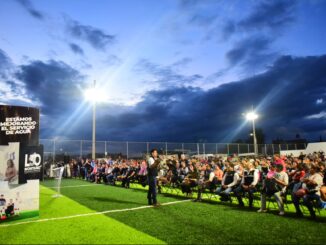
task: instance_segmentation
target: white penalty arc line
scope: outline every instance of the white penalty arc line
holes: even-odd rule
[[[154,206],[146,205],[148,206],[143,206],[132,208],[122,209],[110,210],[99,212],[90,213],[80,214],[68,216],[59,217],[43,219],[35,220],[28,221],[11,224],[8,224],[0,225],[0,227],[6,227],[20,225],[24,224],[37,223],[45,222],[49,221],[62,220],[75,218],[82,217],[98,215],[110,213],[114,213],[130,211],[145,209],[150,208],[154,208]],[[164,206],[176,204],[190,201],[190,199],[185,200],[164,203],[160,205],[163,206]]]

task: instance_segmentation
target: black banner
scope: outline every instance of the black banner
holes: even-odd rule
[[[0,105],[0,144],[5,146],[10,143],[14,143],[16,142],[20,144],[19,149],[19,173],[18,184],[25,184],[30,179],[42,179],[43,169],[43,146],[39,144],[39,109],[30,107]]]
[[[39,144],[39,109],[30,107],[0,105],[0,145],[6,145],[10,142],[20,142],[20,144],[34,146]]]
[[[10,209],[10,213],[7,211],[5,216],[1,215],[0,222],[15,216],[21,215],[22,218],[27,217],[37,217],[39,208],[39,180],[42,179],[43,169],[43,146],[39,144],[39,110],[36,108],[4,105],[0,105],[0,186],[1,192],[3,199],[7,204],[4,210]]]

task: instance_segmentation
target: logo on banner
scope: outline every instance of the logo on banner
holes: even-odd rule
[[[25,173],[34,173],[39,172],[42,166],[42,158],[40,154],[33,152],[35,153],[29,154],[25,154]]]

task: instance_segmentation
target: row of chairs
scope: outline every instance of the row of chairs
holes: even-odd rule
[[[195,198],[197,194],[198,190],[197,186],[192,188],[191,194],[183,193],[180,187],[173,184],[168,183],[160,186],[159,192],[163,194],[182,196],[189,198]],[[202,198],[209,201],[219,201],[219,196],[215,194],[216,193],[211,191],[207,189],[202,193]],[[278,209],[277,203],[273,196],[267,196],[267,209]],[[291,196],[289,193],[285,193],[284,197],[283,195],[284,208],[289,211],[291,210]],[[261,186],[258,186],[257,190],[254,194],[253,206],[259,208],[260,206],[260,194]],[[137,189],[144,189],[144,187],[140,185],[137,181],[130,181],[130,188]],[[232,192],[230,197],[230,203],[238,203],[236,196]],[[318,207],[316,202],[314,206],[316,212],[320,215],[325,208]],[[309,214],[308,209],[301,202],[300,205],[304,214]],[[249,202],[248,197],[246,191],[243,199],[248,206]]]

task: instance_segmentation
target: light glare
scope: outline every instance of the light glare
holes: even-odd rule
[[[258,117],[258,115],[257,114],[253,112],[250,112],[246,114],[246,119],[248,120],[252,120],[250,121],[257,119]]]
[[[86,101],[97,102],[104,102],[106,99],[106,97],[103,91],[99,89],[93,88],[91,88],[84,91],[84,97]]]

